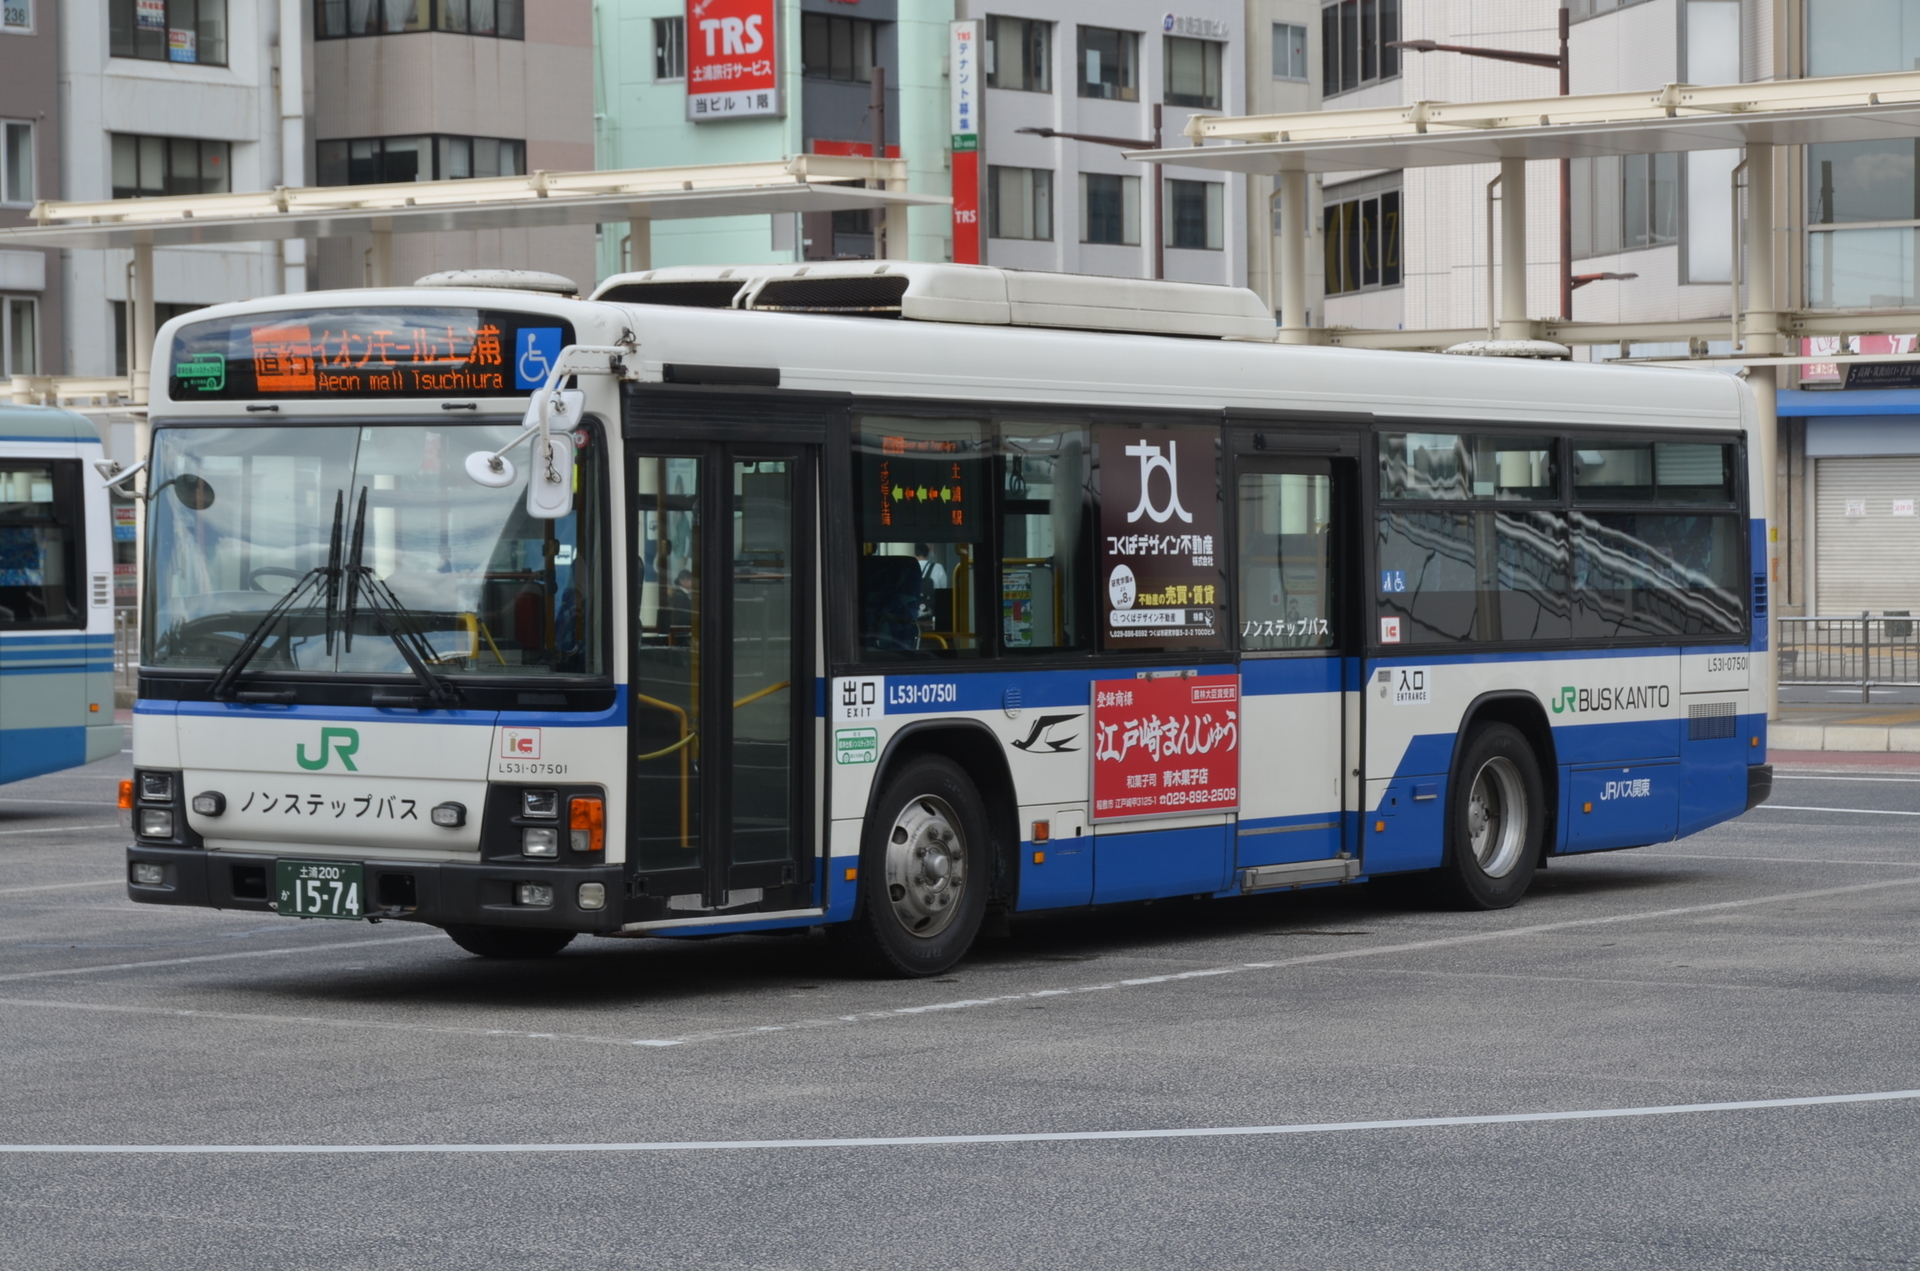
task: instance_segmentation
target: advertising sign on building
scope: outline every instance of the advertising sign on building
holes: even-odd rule
[[[697,122],[781,115],[777,57],[776,0],[687,0],[686,25],[687,119]]]
[[[1218,430],[1202,426],[1146,426],[1102,425],[1093,430],[1099,468],[1101,519],[1100,543],[1103,644],[1108,649],[1218,649],[1224,647],[1221,503],[1217,473]]]
[[[975,20],[950,23],[950,66],[953,223],[952,258],[955,263],[982,264],[979,150],[980,133],[982,22]]]
[[[1238,806],[1238,741],[1239,685],[1238,676],[1183,674],[1158,678],[1096,681],[1093,687],[1093,816],[1096,821],[1231,810]]]

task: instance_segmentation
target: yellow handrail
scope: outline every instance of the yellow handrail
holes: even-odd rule
[[[638,702],[671,712],[677,717],[681,734],[678,741],[660,750],[636,756],[637,763],[665,757],[678,752],[681,756],[681,847],[690,849],[690,779],[688,747],[697,740],[698,732],[691,728],[688,711],[676,705],[636,692],[633,696]],[[791,680],[766,687],[734,702],[735,709],[791,687]]]
[[[766,687],[738,700],[733,703],[735,710],[755,701],[791,687],[791,681],[784,681],[777,684]]]

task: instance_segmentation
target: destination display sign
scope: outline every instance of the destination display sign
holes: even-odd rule
[[[1093,817],[1097,821],[1230,810],[1238,806],[1240,755],[1238,746],[1239,684],[1238,676],[1184,674],[1145,679],[1096,681],[1093,686]]]
[[[255,315],[191,324],[177,332],[168,362],[168,395],[173,401],[354,398],[464,398],[523,395],[543,384],[561,350],[575,340],[570,323],[555,317],[495,310],[426,307],[321,309]]]
[[[1100,488],[1100,572],[1105,649],[1223,649],[1225,638],[1222,593],[1224,550],[1217,453],[1219,430],[1210,427],[1101,425],[1094,429]]]

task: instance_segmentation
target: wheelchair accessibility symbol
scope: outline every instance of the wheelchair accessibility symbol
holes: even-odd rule
[[[562,348],[562,328],[519,328],[516,339],[515,356],[516,388],[523,390],[537,389],[544,384]]]

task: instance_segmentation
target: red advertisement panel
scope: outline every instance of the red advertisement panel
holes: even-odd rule
[[[1235,809],[1238,804],[1239,751],[1238,747],[1239,679],[1234,674],[1097,681],[1093,688],[1094,747],[1093,818],[1098,821]]]
[[[776,0],[687,0],[686,29],[687,118],[697,122],[780,114],[777,80]]]
[[[961,149],[957,138],[952,157],[953,237],[953,262],[964,264],[982,264],[980,247],[981,237],[979,194],[978,148]]]

